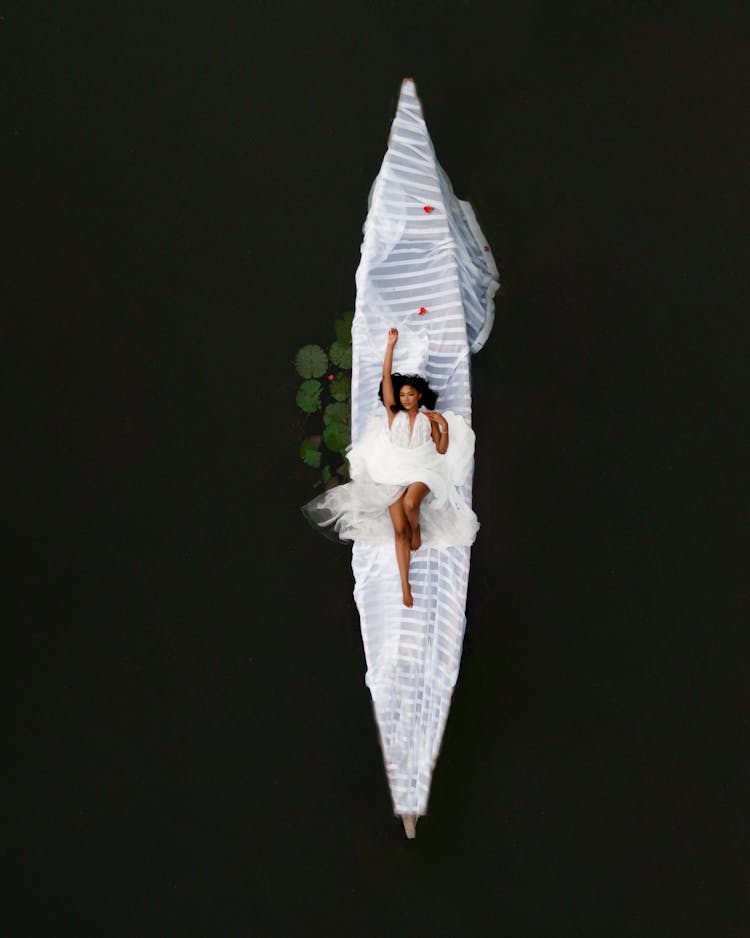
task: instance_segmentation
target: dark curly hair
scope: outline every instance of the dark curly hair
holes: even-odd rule
[[[434,410],[439,394],[432,390],[426,380],[418,374],[408,374],[392,373],[391,378],[394,390],[395,404],[390,407],[394,413],[404,409],[400,402],[399,394],[402,387],[406,385],[413,387],[422,394],[421,403],[429,410]],[[385,403],[383,398],[382,380],[378,392],[378,396],[381,402]]]

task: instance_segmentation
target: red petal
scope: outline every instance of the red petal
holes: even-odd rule
[[[431,213],[433,211],[433,207],[429,205],[425,205],[424,207],[424,211],[427,213]]]
[[[423,315],[427,313],[427,309],[423,307],[420,307],[419,314],[419,315]]]

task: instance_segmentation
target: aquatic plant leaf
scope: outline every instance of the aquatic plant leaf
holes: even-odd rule
[[[353,312],[346,312],[342,318],[336,320],[334,325],[337,340],[344,344],[351,344],[351,331],[354,314]]]
[[[328,358],[325,351],[321,346],[314,344],[309,344],[300,348],[296,354],[295,361],[295,367],[300,376],[304,378],[312,378],[321,376],[325,371],[328,365]]]
[[[297,391],[296,400],[297,405],[306,413],[314,413],[320,409],[321,384],[318,380],[304,380]]]
[[[345,401],[350,395],[350,391],[351,387],[349,378],[345,375],[341,374],[336,377],[334,381],[330,385],[330,391],[333,398],[338,401]]]
[[[309,439],[302,440],[299,450],[300,457],[306,464],[315,468],[319,468],[321,461],[321,454]]]
[[[334,364],[341,368],[348,369],[352,368],[352,348],[350,344],[345,344],[336,340],[330,347],[329,352],[330,357]]]
[[[350,442],[350,431],[347,425],[337,422],[332,422],[325,427],[323,437],[326,446],[334,452],[340,453],[344,451]]]
[[[332,422],[344,422],[349,420],[350,414],[350,408],[349,404],[341,402],[337,402],[326,405],[323,415],[324,424],[327,425]]]
[[[323,467],[321,475],[324,484],[330,480],[331,476],[331,470],[329,464]]]

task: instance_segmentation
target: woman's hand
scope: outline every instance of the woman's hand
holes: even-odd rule
[[[448,424],[445,418],[438,412],[425,412],[425,414],[431,422],[437,424],[442,432],[446,432],[448,429]]]
[[[431,423],[432,438],[438,453],[445,455],[449,444],[448,424],[446,419],[438,412],[426,412],[425,413]]]
[[[398,339],[398,332],[397,328],[391,328],[388,333],[387,340],[387,347],[394,347]]]

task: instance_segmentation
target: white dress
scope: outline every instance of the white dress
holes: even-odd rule
[[[364,540],[377,541],[394,540],[394,531],[388,507],[399,498],[409,484],[416,481],[423,482],[430,489],[420,505],[420,524],[423,547],[444,547],[473,544],[479,525],[476,515],[459,494],[458,488],[465,480],[473,465],[475,434],[460,415],[447,411],[442,414],[449,426],[449,444],[445,454],[439,453],[432,438],[432,424],[424,412],[418,412],[412,429],[407,412],[399,410],[388,429],[386,413],[372,419],[359,442],[350,446],[347,451],[352,481],[332,488],[304,505],[302,510],[312,525],[333,538],[344,541]]]

